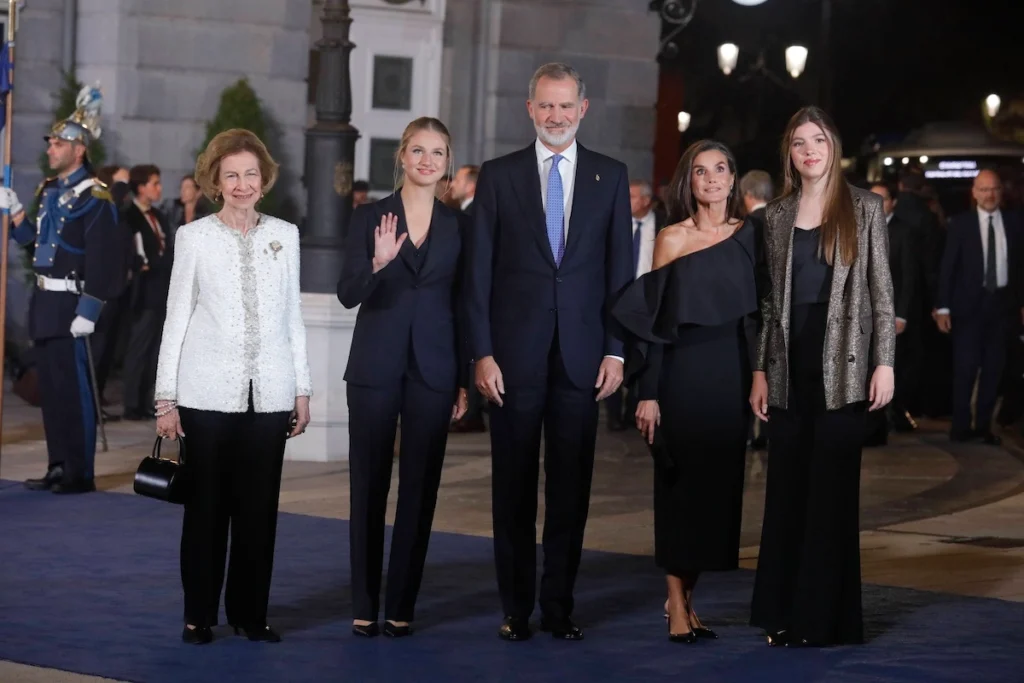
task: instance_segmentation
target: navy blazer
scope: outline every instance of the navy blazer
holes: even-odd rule
[[[977,211],[973,208],[952,218],[948,226],[946,243],[941,262],[935,309],[948,308],[953,316],[968,317],[979,310],[984,288],[985,260],[981,237],[981,228]],[[1021,273],[1024,262],[1022,255],[1024,228],[1017,213],[1001,210],[1007,246],[1008,290],[1011,295],[1008,304],[1018,308],[1024,301],[1021,290],[1024,279]]]
[[[419,272],[412,265],[409,246],[404,244],[398,256],[377,273],[372,273],[375,229],[387,213],[398,215],[397,234],[408,233],[402,200],[397,193],[374,203],[357,206],[352,213],[346,244],[344,269],[337,287],[338,299],[347,308],[360,306],[344,379],[352,384],[374,387],[396,385],[411,366],[413,358],[424,382],[435,391],[454,391],[457,386],[465,387],[468,380],[468,353],[462,332],[463,322],[461,292],[464,235],[469,219],[435,200],[429,231],[429,245]]]
[[[473,204],[473,227],[469,234],[469,259],[467,291],[471,349],[475,360],[492,355],[502,371],[505,385],[534,385],[546,382],[548,358],[556,332],[562,359],[570,381],[579,388],[593,387],[604,355],[625,356],[621,336],[610,332],[609,309],[617,296],[633,279],[632,252],[632,226],[626,165],[578,145],[577,164],[565,252],[560,267],[556,267],[547,237],[535,146],[532,142],[527,148],[482,164]]]

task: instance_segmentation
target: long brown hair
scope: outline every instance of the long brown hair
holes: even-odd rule
[[[839,255],[845,265],[851,265],[857,257],[857,226],[852,194],[842,172],[842,144],[836,126],[826,112],[815,106],[807,106],[796,112],[790,120],[783,135],[781,154],[785,180],[783,196],[788,196],[800,191],[802,183],[798,170],[794,167],[791,156],[792,140],[797,128],[807,123],[814,123],[824,132],[829,146],[829,160],[823,210],[819,253],[823,253],[827,263],[833,265],[834,245],[838,244]]]
[[[450,189],[451,179],[454,175],[454,161],[451,146],[451,137],[446,125],[437,118],[424,116],[416,119],[409,123],[402,134],[400,143],[395,153],[394,188],[396,192],[404,181],[404,175],[401,164],[401,158],[408,146],[412,136],[421,131],[430,131],[438,134],[444,139],[447,152],[447,159],[446,172],[447,184],[444,194]]]
[[[729,169],[734,178],[734,183],[729,195],[726,211],[727,219],[739,218],[741,208],[740,193],[735,184],[737,169],[735,158],[730,149],[722,143],[714,140],[700,140],[690,145],[680,159],[668,189],[666,201],[669,223],[677,223],[697,215],[697,202],[693,194],[691,177],[695,160],[700,154],[709,151],[718,151],[726,158]]]

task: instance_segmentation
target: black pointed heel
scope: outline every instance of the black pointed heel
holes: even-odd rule
[[[236,635],[244,634],[250,641],[257,642],[267,642],[274,643],[281,642],[281,637],[270,626],[266,625],[259,627],[253,628],[231,625]]]
[[[693,627],[692,631],[696,636],[697,638],[710,639],[718,639],[718,635],[711,629],[703,626]]]

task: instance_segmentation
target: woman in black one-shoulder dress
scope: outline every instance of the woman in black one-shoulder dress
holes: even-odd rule
[[[701,624],[693,609],[692,592],[702,571],[737,569],[747,429],[750,420],[749,395],[751,372],[743,321],[757,310],[754,223],[739,223],[734,158],[725,146],[710,140],[694,144],[682,157],[670,190],[676,223],[658,234],[653,271],[628,287],[612,314],[635,339],[627,373],[639,376],[638,426],[651,443],[655,462],[654,506],[655,518],[655,559],[666,572],[668,590],[669,638],[678,643],[717,636]]]

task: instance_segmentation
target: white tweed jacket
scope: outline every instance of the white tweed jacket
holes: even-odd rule
[[[299,289],[299,241],[297,226],[265,215],[246,236],[227,226],[214,214],[180,227],[176,233],[172,272],[158,365],[155,393],[156,400],[175,400],[182,407],[231,413],[247,412],[250,381],[255,412],[292,411],[296,396],[312,394]]]

